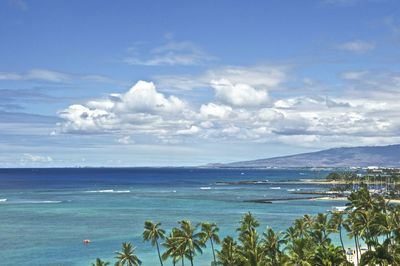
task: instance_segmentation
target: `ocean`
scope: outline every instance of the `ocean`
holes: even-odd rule
[[[285,230],[294,220],[305,214],[315,214],[319,212],[326,212],[334,206],[343,206],[345,202],[302,200],[289,200],[275,201],[271,204],[244,202],[248,200],[267,198],[278,199],[305,197],[310,195],[295,195],[292,191],[322,190],[322,185],[296,184],[279,184],[235,185],[217,184],[218,181],[262,180],[276,181],[297,180],[303,178],[324,178],[329,171],[267,169],[263,170],[230,169],[168,168],[75,168],[61,169],[0,169],[0,265],[89,265],[98,257],[114,263],[114,252],[120,249],[121,243],[127,241],[136,246],[135,252],[145,265],[159,265],[156,249],[142,240],[143,224],[146,220],[160,221],[164,229],[168,231],[183,219],[190,219],[194,224],[205,221],[218,223],[221,238],[228,234],[236,236],[235,230],[242,215],[250,210],[261,223],[260,232],[269,226],[276,230]],[[203,254],[195,257],[195,265],[209,266],[212,256],[208,246]],[[83,239],[91,239],[90,245],[83,245]]]

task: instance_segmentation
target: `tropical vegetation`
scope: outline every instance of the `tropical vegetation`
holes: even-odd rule
[[[203,222],[195,225],[187,220],[183,220],[167,234],[160,224],[146,221],[144,226],[143,239],[156,247],[160,265],[168,264],[177,265],[195,265],[201,255],[206,248],[211,249],[212,258],[211,265],[232,266],[332,266],[365,265],[395,266],[400,264],[400,205],[392,204],[379,195],[370,193],[365,185],[348,196],[348,204],[344,210],[336,210],[325,213],[320,213],[314,216],[306,215],[295,220],[292,225],[283,232],[276,232],[270,227],[262,230],[260,223],[253,214],[249,212],[244,214],[237,227],[237,237],[226,236],[220,241],[219,228],[215,223]],[[123,243],[121,251],[117,252],[117,265],[140,265],[141,261],[137,257],[131,244]],[[354,252],[344,245],[343,238],[351,239]],[[94,265],[108,265],[98,258]],[[331,240],[333,235],[341,241],[337,244]]]

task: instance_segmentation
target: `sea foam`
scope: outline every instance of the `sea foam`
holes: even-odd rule
[[[20,200],[16,201],[8,202],[11,204],[55,204],[62,203],[62,201],[43,200]]]
[[[130,190],[118,190],[109,189],[105,190],[99,190],[87,191],[85,192],[92,193],[130,193]]]

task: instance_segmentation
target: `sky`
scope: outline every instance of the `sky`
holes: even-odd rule
[[[186,166],[274,157],[335,147],[400,144],[400,2],[396,0],[308,0],[300,1],[280,0],[258,1],[252,0],[148,1],[4,0],[0,2],[0,167],[151,166]]]

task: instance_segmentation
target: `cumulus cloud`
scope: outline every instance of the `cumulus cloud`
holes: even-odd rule
[[[206,104],[203,104],[200,109],[200,113],[203,118],[206,119],[221,119],[219,120],[227,119],[232,112],[232,108],[228,106],[215,104],[216,103],[210,103]]]
[[[176,133],[179,135],[194,135],[200,132],[201,129],[197,126],[192,125],[191,127],[190,125],[190,128],[178,130]]]
[[[194,104],[176,96],[160,92],[152,82],[140,81],[125,93],[114,93],[105,98],[95,99],[79,104],[73,104],[58,114],[64,119],[60,129],[65,133],[103,133],[118,132],[118,136],[130,136],[129,141],[143,140],[142,136],[151,137],[163,143],[175,144],[187,140],[242,140],[258,142],[281,142],[299,146],[326,145],[334,143],[350,144],[359,139],[360,144],[369,143],[375,140],[385,144],[397,138],[400,132],[400,111],[398,107],[400,86],[400,76],[396,73],[373,73],[360,71],[341,75],[348,89],[339,96],[327,96],[317,92],[312,96],[271,95],[268,91],[275,91],[283,82],[285,74],[273,82],[265,80],[251,80],[247,82],[243,79],[224,76],[209,83],[208,86],[216,92],[213,99]],[[117,141],[123,143],[129,140],[124,137]]]
[[[239,83],[235,84],[231,83],[229,80],[223,79],[218,80],[213,80],[210,85],[215,89],[216,93],[216,97],[223,102],[235,106],[258,106],[267,103],[269,99],[268,96],[268,92],[265,90],[258,90],[246,84]]]
[[[136,85],[131,88],[128,92],[122,95],[115,94],[114,96],[113,105],[108,106],[114,108],[120,112],[148,113],[152,114],[167,113],[174,113],[181,112],[185,107],[185,103],[175,96],[165,97],[165,95],[157,92],[155,87],[153,83],[149,82],[139,81]],[[106,103],[112,103],[110,101]]]
[[[192,90],[192,89],[204,87],[209,87],[214,80],[226,80],[233,84],[245,84],[254,88],[267,90],[270,89],[275,89],[284,82],[286,81],[287,77],[288,67],[284,66],[260,65],[250,66],[246,67],[238,66],[230,66],[213,69],[196,76],[186,75],[187,76],[177,75],[179,76],[170,75],[156,76],[155,78],[158,84],[165,89],[172,91]]]
[[[139,81],[127,92],[123,94],[112,94],[106,99],[97,99],[89,101],[84,104],[75,104],[70,106],[66,109],[59,112],[60,117],[67,121],[63,124],[62,130],[66,132],[83,132],[96,133],[104,131],[119,131],[123,129],[127,129],[141,133],[146,133],[157,132],[161,134],[165,134],[170,133],[170,128],[180,124],[185,127],[189,123],[185,120],[175,120],[176,116],[190,116],[190,111],[187,107],[185,102],[174,96],[167,96],[157,91],[153,83],[143,81]]]
[[[360,40],[355,40],[353,41],[352,41],[344,43],[337,45],[337,49],[350,52],[357,53],[363,53],[368,52],[375,49],[375,45],[374,43]]]

